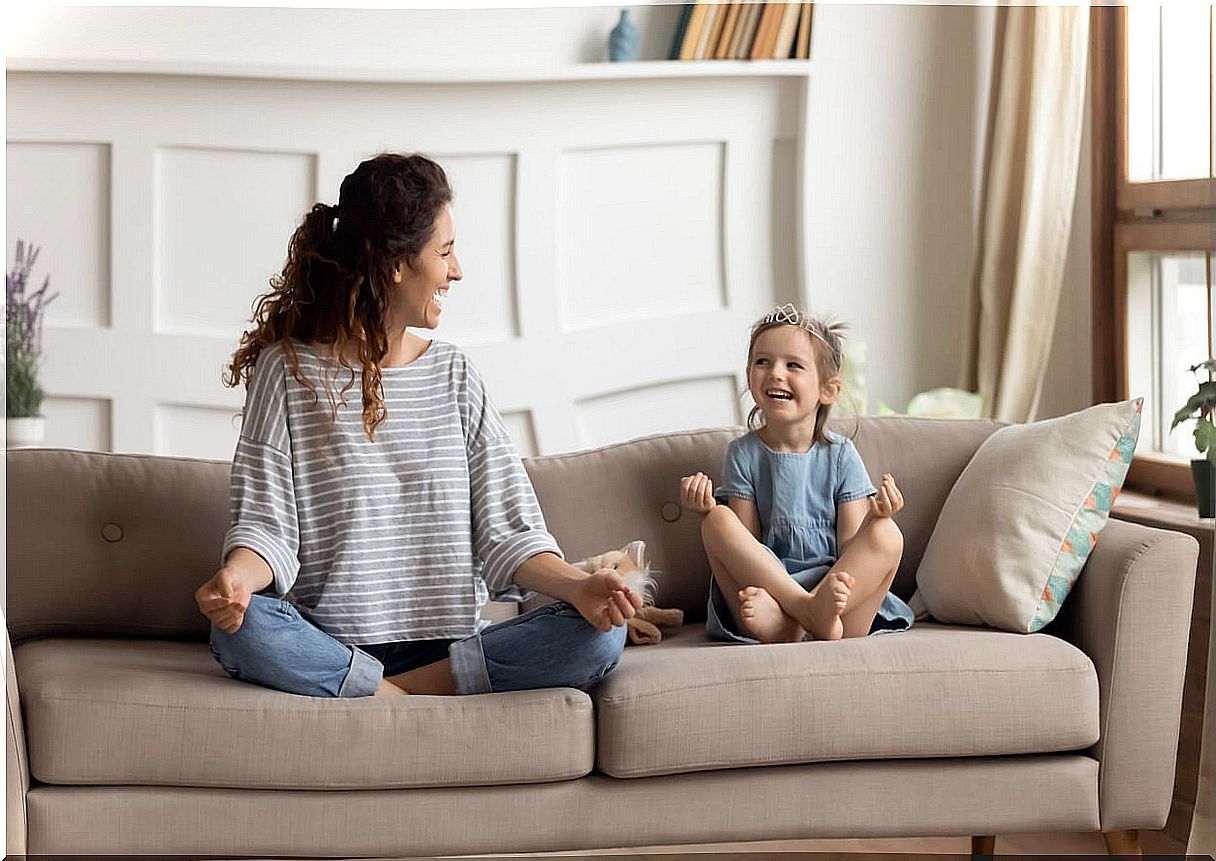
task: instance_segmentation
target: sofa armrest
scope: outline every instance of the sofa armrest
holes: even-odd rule
[[[1095,664],[1100,692],[1100,739],[1090,752],[1100,762],[1099,781],[1100,822],[1103,831],[1136,828],[1160,828],[1165,824],[1171,804],[1198,545],[1191,536],[1112,519],[1108,521],[1065,607],[1069,610],[1059,633],[1084,651]]]
[[[27,837],[27,796],[30,780],[27,749],[11,643],[6,622],[0,611],[0,627],[4,627],[5,639],[4,652],[6,684],[6,849],[9,856],[26,854]]]

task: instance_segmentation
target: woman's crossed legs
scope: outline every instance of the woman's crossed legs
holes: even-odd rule
[[[496,624],[475,635],[457,640],[368,647],[391,663],[394,645],[413,651],[429,649],[437,659],[385,678],[385,664],[364,649],[343,644],[304,619],[288,601],[254,594],[240,629],[230,635],[212,626],[210,647],[220,665],[233,677],[291,693],[327,697],[353,697],[407,693],[436,695],[482,693],[552,687],[590,687],[615,667],[625,643],[625,626],[601,634],[572,607],[560,601]]]

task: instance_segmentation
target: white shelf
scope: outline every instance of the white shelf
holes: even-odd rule
[[[65,73],[186,76],[191,77],[419,84],[480,84],[534,82],[538,83],[606,80],[729,77],[806,77],[811,65],[807,60],[761,61],[644,61],[621,63],[601,62],[530,68],[406,69],[294,66],[151,60],[105,60],[50,58],[10,58],[6,62],[7,72]]]

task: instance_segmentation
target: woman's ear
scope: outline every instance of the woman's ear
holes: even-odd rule
[[[401,284],[403,276],[402,271],[402,266],[399,264],[392,269],[392,279],[394,284]]]

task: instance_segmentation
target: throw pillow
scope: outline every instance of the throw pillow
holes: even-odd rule
[[[917,588],[910,605],[942,622],[990,626],[1014,632],[1037,632],[1055,617],[1097,541],[1124,480],[1134,452],[1140,425],[1142,398],[1097,406],[1063,417],[999,429],[980,446],[949,494],[917,571]]]

